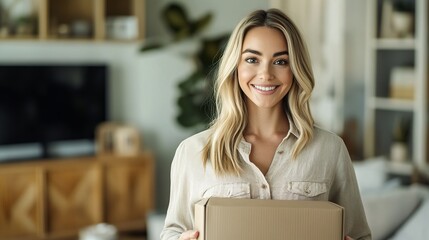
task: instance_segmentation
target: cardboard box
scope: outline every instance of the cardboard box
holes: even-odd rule
[[[263,239],[278,240],[304,240],[308,239],[329,240],[344,240],[344,234],[343,228],[344,224],[344,208],[328,201],[310,201],[276,200],[244,199],[223,198],[210,198],[199,201],[195,206],[195,224],[194,228],[200,232],[198,240],[259,240]]]

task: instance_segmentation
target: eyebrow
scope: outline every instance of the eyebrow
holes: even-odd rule
[[[249,49],[245,49],[242,53],[242,54],[247,53],[252,53],[257,55],[262,56],[262,53],[256,50]],[[283,55],[288,55],[288,51],[287,50],[285,51],[278,52],[273,54],[273,57],[277,57]]]

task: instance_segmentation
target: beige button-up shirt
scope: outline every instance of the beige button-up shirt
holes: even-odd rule
[[[278,146],[270,167],[265,177],[257,166],[252,163],[249,159],[251,144],[242,139],[238,150],[243,161],[244,171],[241,176],[229,176],[217,177],[209,163],[205,169],[202,163],[201,152],[207,141],[209,129],[188,138],[181,143],[178,147],[171,166],[171,183],[170,200],[164,228],[161,234],[161,240],[177,240],[182,232],[193,229],[194,221],[194,204],[201,199],[214,196],[220,197],[264,199],[303,200],[328,200],[345,207],[345,234],[356,239],[371,239],[371,235],[364,212],[353,167],[347,150],[341,138],[334,134],[315,127],[313,140],[306,146],[296,159],[292,159],[291,150],[297,139],[298,134],[295,125],[290,120],[290,131]]]

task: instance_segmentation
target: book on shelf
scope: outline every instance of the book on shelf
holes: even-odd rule
[[[399,67],[395,67],[391,70],[390,85],[390,89],[389,98],[410,100],[414,99],[415,89],[415,71],[414,67],[407,67],[401,66]]]

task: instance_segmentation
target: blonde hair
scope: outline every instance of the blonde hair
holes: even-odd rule
[[[219,65],[215,86],[215,95],[217,116],[210,125],[210,135],[202,153],[203,162],[205,167],[209,161],[217,175],[231,174],[240,175],[242,168],[238,149],[247,121],[247,111],[244,101],[243,94],[238,83],[237,68],[241,55],[242,45],[247,32],[252,28],[264,26],[280,30],[284,35],[288,46],[289,60],[294,79],[291,89],[284,100],[284,104],[299,132],[298,139],[292,149],[292,156],[294,160],[313,136],[313,126],[314,122],[309,107],[309,99],[314,86],[314,81],[309,54],[299,31],[289,17],[279,10],[275,9],[270,9],[266,11],[262,10],[255,11],[240,21],[232,33],[225,49]]]

